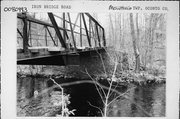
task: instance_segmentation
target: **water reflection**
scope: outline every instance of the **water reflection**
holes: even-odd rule
[[[165,116],[165,110],[166,112],[165,108],[166,110],[165,105],[166,105],[165,100],[166,99],[165,96],[165,90],[164,92],[165,88],[165,85],[163,88],[159,87],[156,87],[156,88],[153,92],[154,97],[153,95],[154,102],[153,102],[151,111],[154,116]]]
[[[160,117],[165,116],[165,84],[158,85],[140,86],[139,86],[127,93],[128,94],[124,97],[119,98],[116,102],[112,103],[110,107],[109,116],[118,117],[144,117],[155,116]]]

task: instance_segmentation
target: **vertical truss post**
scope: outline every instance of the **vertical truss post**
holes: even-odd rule
[[[82,20],[81,16],[81,12],[80,14],[80,46],[82,47],[82,21],[81,20]]]
[[[102,27],[103,35],[103,42],[104,48],[106,46],[105,33],[104,27],[103,29]]]
[[[68,40],[69,39],[66,29],[66,15],[67,14],[63,13],[63,30],[64,28],[63,33],[63,37],[67,47],[69,50],[70,45],[69,47]]]
[[[66,41],[66,33],[65,28],[66,30],[66,26],[65,22],[66,24],[65,18],[65,16],[66,18],[65,13],[63,13],[63,30],[64,28],[63,32],[63,36],[65,43]]]
[[[23,29],[23,47],[24,53],[27,53],[28,51],[28,36],[27,29],[28,31],[27,26],[27,18],[25,13],[24,16],[25,14],[23,21],[24,24]]]
[[[57,38],[57,47],[58,45],[58,41],[57,34],[55,34],[55,38]]]
[[[83,20],[86,33],[89,45],[91,48],[91,43],[90,38],[88,32],[86,23],[85,18],[83,12],[82,15]]]
[[[91,42],[91,19],[89,17],[89,36]]]
[[[72,38],[75,50],[77,50],[76,45],[74,34],[71,21],[70,14],[68,12],[67,15],[68,13],[69,23],[71,31]]]
[[[98,38],[99,47],[101,47],[100,38],[98,30],[98,28],[97,24],[95,24],[96,30],[96,31]]]
[[[95,47],[97,47],[96,34],[95,32],[94,34],[94,27],[93,29],[94,25],[92,23],[92,33],[95,45]]]
[[[62,46],[62,48],[63,46],[66,50],[67,48],[66,44],[62,36],[60,31],[59,30],[58,26],[56,22],[53,14],[52,13],[48,13],[49,19],[50,17],[51,23],[52,23],[57,35]]]
[[[102,38],[101,35],[101,30],[99,26],[98,27],[98,33],[100,41],[100,44],[102,39],[100,38]]]
[[[47,29],[45,25],[45,38],[46,46],[48,46],[47,37]]]
[[[32,43],[31,32],[31,22],[29,20],[29,26],[28,35],[30,42],[30,43],[32,47]]]

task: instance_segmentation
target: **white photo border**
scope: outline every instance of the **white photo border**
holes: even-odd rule
[[[152,117],[159,119],[178,119],[179,115],[179,83],[180,85],[179,78],[179,1],[2,1],[1,4],[1,63],[1,67],[2,65],[1,74],[1,115],[2,119],[27,119],[35,118],[40,119],[41,117],[16,117],[16,75],[16,62],[17,58],[16,49],[16,41],[17,35],[16,31],[17,25],[17,19],[16,12],[10,11],[5,11],[5,7],[27,7],[28,12],[98,12],[96,13],[103,12],[145,12],[152,13],[156,12],[167,13],[168,18],[167,19],[167,51],[166,49],[167,57],[167,64],[166,95],[166,117]],[[168,11],[148,10],[150,11],[144,10],[141,11],[137,10],[124,11],[116,10],[109,10],[110,4],[115,6],[119,5],[124,6],[140,6],[144,9],[144,6],[154,6],[167,7]],[[38,4],[42,5],[47,4],[70,5],[71,5],[71,9],[61,9],[61,7],[58,9],[33,9],[32,6],[34,4]],[[130,119],[134,117],[111,117],[114,118]],[[52,118],[55,119],[60,117],[42,117],[44,119],[48,119]],[[74,119],[85,118],[83,117],[68,117]],[[140,117],[136,117],[136,119],[145,119]],[[92,118],[98,118],[96,117],[89,117]]]

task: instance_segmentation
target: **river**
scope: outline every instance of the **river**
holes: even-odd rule
[[[139,86],[141,85],[127,84],[129,85],[118,84],[115,89],[121,93],[128,91],[125,96],[121,96],[114,101],[108,106],[108,110],[107,115],[111,117],[144,117],[153,116],[161,117],[165,116],[166,107],[165,84],[164,83],[160,84],[154,84]],[[32,94],[28,92],[31,87],[29,85],[33,86],[33,92],[40,92],[45,90],[54,85],[47,77],[32,77],[18,77],[17,82],[17,116],[55,116],[60,113],[59,108],[51,108],[46,105],[50,105],[49,98],[50,90],[40,96],[36,93]],[[88,83],[83,83],[81,84],[65,86],[63,87],[66,94],[70,95],[69,101],[72,102],[68,106],[69,110],[76,109],[75,114],[69,116],[102,116],[99,109],[103,109],[103,104],[94,84]],[[70,79],[60,78],[56,80],[59,83],[71,82],[75,81],[79,81],[79,79],[70,78]],[[113,96],[119,96],[112,92],[109,102],[113,99]],[[85,80],[91,80],[89,79],[82,79]],[[32,83],[31,80],[35,80]],[[56,91],[60,91],[57,88]]]

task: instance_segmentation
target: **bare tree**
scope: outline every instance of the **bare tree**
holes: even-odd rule
[[[140,70],[140,57],[139,54],[140,56],[139,51],[137,44],[139,36],[139,31],[137,32],[137,36],[136,38],[135,30],[134,26],[133,13],[130,13],[130,21],[131,33],[133,44],[134,53],[136,66],[135,67],[135,72],[139,72]],[[136,24],[138,29],[138,20],[137,22],[138,18],[137,19],[138,16],[137,14],[136,19]]]

